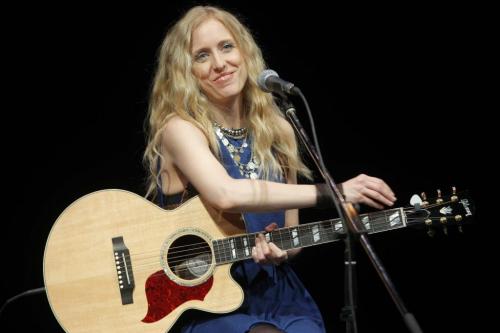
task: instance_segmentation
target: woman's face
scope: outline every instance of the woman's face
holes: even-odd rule
[[[199,25],[192,33],[192,38],[191,53],[193,61],[192,70],[206,96],[212,101],[218,104],[229,104],[239,97],[247,79],[247,72],[241,52],[237,47],[234,38],[222,23],[216,19],[210,18]]]

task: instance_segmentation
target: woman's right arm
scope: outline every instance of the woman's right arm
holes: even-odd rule
[[[286,184],[260,180],[240,179],[233,179],[227,172],[211,151],[207,140],[201,130],[191,123],[178,117],[170,119],[164,129],[162,142],[167,158],[171,160],[208,203],[221,210],[236,212],[249,211],[271,211],[286,209],[311,207],[315,205],[317,193],[315,185],[308,185]]]

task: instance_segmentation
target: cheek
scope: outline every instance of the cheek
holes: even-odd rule
[[[207,66],[205,66],[202,64],[198,64],[197,66],[193,66],[193,70],[192,71],[195,77],[200,80],[204,80],[204,79],[208,78],[210,72],[209,71],[207,68]]]
[[[237,51],[230,54],[228,61],[229,62],[233,64],[238,66],[242,66],[243,64],[243,58],[240,53],[240,52]]]

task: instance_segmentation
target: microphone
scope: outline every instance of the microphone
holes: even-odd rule
[[[263,71],[262,71],[257,80],[258,85],[263,91],[273,93],[271,92],[281,94],[299,95],[300,89],[294,85],[294,84],[281,79],[277,73],[274,70],[268,69]]]

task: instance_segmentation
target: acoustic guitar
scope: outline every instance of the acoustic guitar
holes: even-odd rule
[[[236,310],[242,303],[244,295],[242,289],[233,279],[230,273],[231,263],[251,258],[251,249],[254,245],[256,234],[246,234],[240,214],[223,214],[209,206],[199,197],[195,197],[173,210],[168,211],[131,192],[113,189],[94,192],[77,200],[64,210],[53,225],[47,240],[43,262],[45,287],[52,311],[65,331],[71,333],[121,332],[126,333],[166,333],[186,309],[196,309],[213,313],[226,313]],[[412,199],[415,205],[360,215],[359,219],[369,234],[421,225],[430,231],[455,226],[459,228],[473,215],[472,203],[466,194],[458,193],[453,188],[453,193],[445,197],[439,191],[436,201],[418,197]],[[341,239],[345,235],[341,219],[333,219],[278,229],[263,235],[284,250],[324,244]]]

